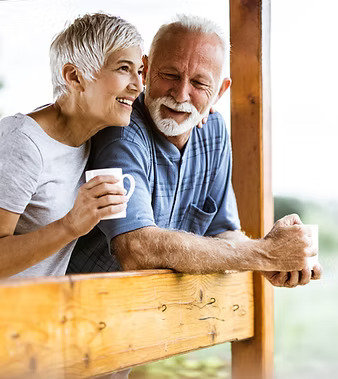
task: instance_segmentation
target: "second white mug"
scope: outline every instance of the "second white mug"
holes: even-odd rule
[[[318,225],[316,224],[305,224],[304,226],[309,230],[311,231],[312,246],[316,248],[317,250],[317,255],[307,258],[307,261],[310,269],[312,269],[315,264],[318,263],[318,255],[319,250],[318,235]]]

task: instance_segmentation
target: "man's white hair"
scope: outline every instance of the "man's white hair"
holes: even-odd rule
[[[117,50],[134,46],[140,46],[143,50],[143,40],[136,27],[131,24],[122,18],[103,13],[97,13],[93,14],[87,14],[76,19],[53,39],[50,49],[50,64],[54,99],[68,93],[66,83],[62,75],[63,66],[68,63],[74,64],[78,68],[85,79],[90,80],[94,80],[94,74],[100,70],[106,62],[110,54]]]
[[[230,44],[223,29],[213,21],[206,18],[201,17],[193,15],[180,14],[176,16],[176,18],[172,23],[163,24],[159,29],[153,39],[150,47],[149,56],[149,62],[151,63],[154,51],[159,41],[166,35],[173,31],[181,29],[188,32],[198,32],[204,34],[214,34],[218,36],[225,58],[228,57],[230,50]],[[224,71],[225,61],[223,65],[223,69]]]

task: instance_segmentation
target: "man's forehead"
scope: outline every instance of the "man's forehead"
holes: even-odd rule
[[[187,49],[204,50],[209,50],[208,53],[212,56],[220,54],[224,55],[224,51],[222,42],[218,36],[214,33],[206,33],[195,31],[179,29],[177,30],[169,31],[162,36],[158,41],[155,48],[153,53],[157,58],[161,58],[163,56],[174,54],[178,55],[181,54],[184,56]]]
[[[159,40],[160,43],[164,44],[170,42],[176,42],[188,43],[190,39],[200,43],[207,43],[208,41],[212,41],[221,44],[221,41],[218,36],[214,33],[207,33],[200,31],[179,28],[170,30],[163,34]]]
[[[203,66],[207,70],[211,68],[215,69],[223,67],[224,56],[224,52],[216,34],[205,34],[198,32],[180,30],[175,33],[166,33],[169,35],[159,41],[156,48],[153,53],[152,61],[156,62],[156,66],[174,69],[186,66],[195,67],[199,66],[203,73]]]

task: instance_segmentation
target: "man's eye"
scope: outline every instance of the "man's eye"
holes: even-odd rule
[[[192,83],[195,87],[199,88],[203,88],[207,87],[207,84],[203,83],[199,81],[192,81]]]
[[[119,70],[127,72],[129,71],[129,67],[127,66],[121,66],[119,69]]]
[[[175,80],[179,79],[179,76],[175,74],[166,73],[162,73],[161,76],[165,79],[171,80]]]
[[[138,75],[142,75],[143,73],[143,69],[138,71]]]

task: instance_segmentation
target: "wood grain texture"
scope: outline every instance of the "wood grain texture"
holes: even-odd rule
[[[234,165],[233,172],[233,182],[238,204],[242,228],[250,236],[254,238],[260,238],[271,228],[273,221],[273,202],[271,186],[271,128],[270,105],[270,2],[266,0],[230,0],[230,32],[232,49],[230,70],[233,82],[231,92],[231,127]],[[254,273],[254,279],[255,337],[249,340],[232,344],[232,379],[269,379],[273,377],[273,343],[274,339],[273,300],[273,287],[258,273]]]
[[[131,273],[83,275],[59,278],[10,281],[0,281],[0,378],[49,378],[86,378],[195,349],[224,342],[253,337],[253,296],[252,273],[241,273],[222,275],[190,275],[176,274],[164,269]]]

